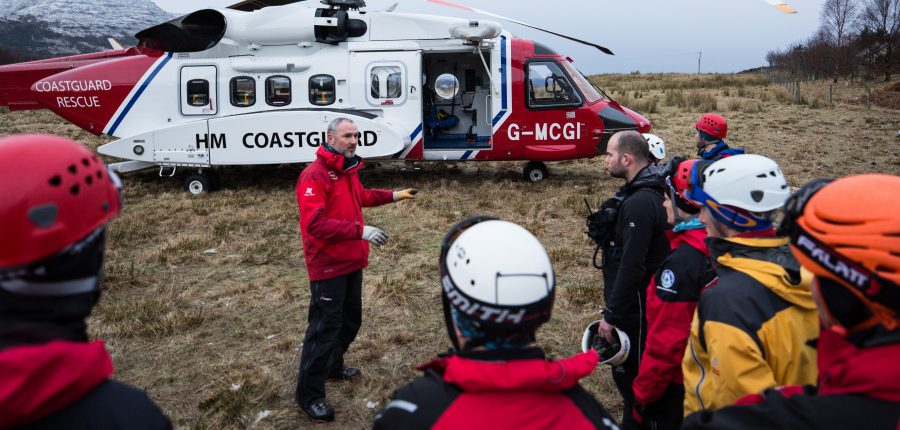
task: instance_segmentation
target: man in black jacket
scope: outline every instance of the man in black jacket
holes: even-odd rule
[[[120,183],[89,150],[67,139],[45,135],[23,135],[0,139],[0,169],[5,175],[0,184],[0,346],[0,428],[53,429],[171,429],[169,421],[144,392],[109,378],[113,371],[112,360],[102,341],[88,339],[86,320],[100,296],[107,224],[121,209]]]
[[[601,335],[612,342],[614,328],[619,328],[627,334],[631,342],[631,350],[626,361],[622,365],[612,366],[612,376],[624,401],[623,428],[636,428],[631,412],[633,405],[632,383],[637,374],[646,334],[646,322],[644,306],[646,298],[646,286],[670,250],[665,231],[669,228],[663,204],[665,186],[659,174],[658,167],[651,162],[647,141],[637,131],[621,131],[612,136],[607,147],[606,159],[608,171],[612,177],[623,179],[627,182],[617,193],[615,197],[621,199],[616,225],[613,245],[604,249],[606,263],[603,269],[605,307],[599,329]]]

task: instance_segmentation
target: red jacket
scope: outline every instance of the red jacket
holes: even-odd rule
[[[682,359],[690,332],[690,327],[701,291],[715,279],[715,273],[708,261],[708,252],[704,240],[707,236],[706,230],[701,228],[674,233],[668,232],[670,244],[674,250],[664,261],[647,287],[647,318],[648,330],[646,343],[637,377],[632,384],[636,402],[646,405],[658,400],[670,383],[683,384],[681,365]]]
[[[598,355],[594,350],[565,359],[549,361],[538,348],[520,350],[467,351],[447,358],[436,359],[420,367],[426,374],[396,391],[392,400],[375,416],[374,429],[514,429],[518,430],[539,429],[616,429],[615,423],[599,403],[579,385],[578,381],[592,372],[598,363]]]
[[[15,344],[0,350],[0,429],[15,428],[25,430],[57,429],[62,428],[74,430],[104,428],[102,429],[169,430],[172,424],[143,391],[109,379],[113,369],[112,361],[101,340],[88,343],[57,340],[42,344]],[[8,345],[12,340],[0,338],[0,344]]]
[[[361,208],[385,204],[393,201],[393,192],[389,190],[367,190],[363,188],[356,173],[364,165],[358,156],[350,168],[344,170],[345,157],[328,151],[321,146],[316,153],[317,159],[303,170],[299,176],[296,192],[300,215],[300,228],[305,260],[310,281],[328,279],[347,274],[365,268],[368,263],[369,243],[361,239],[364,222]]]

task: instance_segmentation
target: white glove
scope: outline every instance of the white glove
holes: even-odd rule
[[[380,246],[385,244],[387,242],[388,238],[387,234],[382,230],[376,227],[367,225],[364,226],[361,239],[365,240],[376,246]]]

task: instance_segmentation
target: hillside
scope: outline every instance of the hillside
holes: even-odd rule
[[[24,52],[30,58],[42,58],[91,52],[111,49],[106,39],[113,36],[126,47],[137,42],[133,35],[144,28],[174,18],[150,0],[95,0],[90,2],[75,0],[0,0],[0,17],[0,49]]]

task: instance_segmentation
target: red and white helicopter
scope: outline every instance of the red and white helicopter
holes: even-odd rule
[[[294,0],[248,0],[223,9],[203,9],[139,32],[137,46],[98,53],[29,62],[0,67],[0,103],[13,110],[48,109],[89,132],[120,138],[100,147],[98,152],[129,161],[113,164],[120,173],[158,166],[162,175],[173,176],[178,167],[193,169],[184,186],[194,194],[216,185],[208,170],[215,166],[311,162],[325,138],[327,123],[341,115],[355,120],[361,132],[358,153],[364,157],[406,161],[469,160],[523,160],[525,178],[537,183],[549,174],[544,162],[597,156],[603,152],[610,134],[627,128],[649,133],[651,125],[647,119],[612,100],[580,73],[570,59],[535,41],[513,37],[496,22],[384,11],[360,12],[364,0],[322,0],[326,7],[308,8]],[[609,51],[601,46],[511,20],[528,26]],[[428,1],[465,8],[442,0]]]

